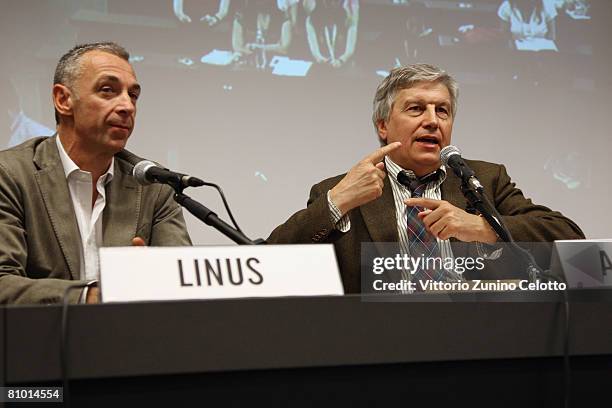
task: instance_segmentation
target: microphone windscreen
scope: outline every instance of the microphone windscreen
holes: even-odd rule
[[[141,159],[134,167],[133,171],[133,175],[139,184],[144,185],[152,184],[151,182],[147,177],[147,170],[153,167],[157,167],[156,164],[150,161]]]
[[[440,159],[442,164],[446,166],[448,165],[448,161],[450,157],[454,155],[458,155],[461,156],[461,152],[460,149],[455,146],[451,145],[449,145],[445,147],[440,151]]]

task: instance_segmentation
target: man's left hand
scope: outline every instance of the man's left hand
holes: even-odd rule
[[[423,222],[427,230],[434,236],[443,240],[446,240],[452,237],[464,242],[472,242],[476,241],[486,243],[493,243],[497,241],[497,236],[490,226],[484,218],[476,215],[470,214],[446,201],[426,198],[412,198],[405,200],[406,205],[420,207],[422,208],[418,215]]]

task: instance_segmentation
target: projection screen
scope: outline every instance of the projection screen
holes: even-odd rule
[[[139,103],[136,127],[127,146],[131,151],[171,168],[221,185],[241,227],[250,238],[266,237],[274,227],[305,206],[311,184],[344,172],[379,145],[371,120],[374,89],[392,67],[424,61],[441,66],[459,80],[460,94],[452,141],[469,158],[504,163],[516,184],[534,201],[560,211],[577,222],[589,238],[611,237],[612,219],[609,214],[610,184],[605,175],[612,143],[607,126],[610,119],[612,3],[606,0],[473,1],[329,0],[226,0],[218,1],[174,0],[3,0],[0,18],[2,57],[0,64],[2,147],[18,144],[31,137],[55,132],[51,90],[53,71],[60,56],[77,43],[114,40],[127,48],[143,90]],[[195,244],[226,244],[230,240],[186,213],[191,236]],[[215,190],[204,188],[185,191],[229,221]]]

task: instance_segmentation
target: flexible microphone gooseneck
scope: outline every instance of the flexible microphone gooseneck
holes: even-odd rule
[[[126,161],[133,166],[133,175],[137,182],[142,185],[147,185],[153,183],[167,184],[172,187],[175,191],[174,199],[192,214],[205,223],[213,227],[238,244],[256,244],[265,243],[260,238],[254,241],[248,238],[242,231],[238,225],[230,209],[221,187],[213,183],[206,182],[198,178],[166,169],[151,161],[142,158],[125,149],[115,155],[119,158]],[[183,190],[188,187],[198,187],[201,186],[207,186],[214,187],[220,195],[226,210],[233,224],[233,227],[228,224],[218,217],[217,214],[205,206],[183,193]]]
[[[160,166],[152,161],[141,158],[130,152],[124,149],[115,156],[125,160],[133,166],[133,175],[141,185],[146,185],[154,183],[167,184],[184,188],[189,187],[197,187],[205,185],[204,181],[198,178],[181,173],[175,172]]]

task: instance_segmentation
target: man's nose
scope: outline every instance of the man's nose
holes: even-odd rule
[[[424,113],[423,122],[423,127],[427,128],[428,129],[437,129],[438,127],[438,117],[436,113],[436,109],[435,106],[428,106],[425,111]]]
[[[119,97],[118,104],[116,108],[117,112],[123,115],[133,115],[136,109],[135,105],[132,99],[128,93],[124,91]]]

